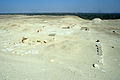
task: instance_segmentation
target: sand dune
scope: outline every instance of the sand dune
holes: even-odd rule
[[[119,80],[120,78],[119,73],[120,75],[120,20],[100,20],[102,19],[86,20],[82,19],[76,16],[50,16],[38,15],[34,16],[14,15],[0,15],[0,80]]]

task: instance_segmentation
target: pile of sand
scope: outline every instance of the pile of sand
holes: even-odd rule
[[[101,24],[99,23],[103,20],[99,18],[96,18],[92,20],[94,24]]]

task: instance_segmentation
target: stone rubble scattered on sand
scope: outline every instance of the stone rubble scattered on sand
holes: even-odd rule
[[[102,56],[103,55],[102,52],[102,48],[99,40],[97,40],[96,43],[97,51],[97,55]]]
[[[98,63],[102,64],[103,66],[104,64],[104,58],[102,56],[103,55],[101,47],[100,40],[97,40],[96,43],[97,51],[97,55],[99,55],[100,56],[100,60],[99,58]],[[91,65],[95,68],[100,69],[99,65],[97,64],[96,64]],[[102,69],[101,71],[103,72],[107,72],[106,71]]]
[[[79,30],[89,31],[89,28],[85,27],[81,27],[81,29]]]
[[[22,43],[24,43],[24,41],[28,39],[28,38],[23,37],[22,39]]]
[[[103,65],[104,65],[104,59],[102,58],[99,60],[97,61]]]
[[[95,68],[99,69],[99,65],[97,64],[96,64],[91,65]]]
[[[62,27],[62,29],[70,29],[69,25],[68,27]]]
[[[25,54],[39,54],[39,52],[36,48],[35,50],[34,47],[41,44],[43,44],[43,45],[48,43],[51,42],[55,41],[56,39],[52,37],[50,38],[52,39],[46,40],[34,39],[32,40],[28,38],[24,37],[23,36],[21,42],[17,43],[13,43],[13,45],[9,46],[11,47],[6,47],[6,49],[3,49],[1,50],[5,52],[6,50],[14,54],[17,54],[23,56]],[[53,36],[56,34],[52,34],[49,36]],[[39,43],[40,44],[38,44],[38,43]],[[25,48],[25,49],[24,50],[24,48]],[[12,44],[12,43],[11,43],[11,44]]]
[[[112,48],[115,48],[113,45]]]
[[[106,19],[102,21],[99,19],[95,19],[94,21],[88,20],[84,20],[79,18],[65,17],[64,18],[58,17],[54,19],[52,18],[43,17],[37,18],[32,18],[34,16],[30,16],[28,17],[32,17],[28,19],[25,18],[13,20],[12,22],[12,18],[9,19],[11,20],[6,19],[6,21],[10,21],[9,24],[10,22],[13,26],[5,25],[2,27],[7,29],[6,32],[2,32],[2,30],[0,30],[0,40],[1,52],[0,56],[1,72],[6,72],[5,75],[6,77],[8,73],[9,78],[4,80],[11,80],[13,79],[11,78],[15,78],[15,80],[20,80],[18,79],[24,80],[24,79],[29,80],[40,80],[38,79],[44,80],[48,80],[48,77],[52,79],[49,80],[79,80],[77,79],[85,80],[89,80],[87,79],[94,80],[110,80],[114,79],[118,80],[120,71],[119,69],[120,65],[119,61],[119,53],[117,52],[120,52],[119,47],[120,42],[119,35],[117,35],[118,31],[119,30],[113,29],[115,27],[111,22],[115,23],[114,22],[113,20],[108,23]],[[7,24],[3,22],[6,22],[1,20],[0,26],[0,28],[3,24]],[[114,20],[118,22],[120,26],[120,20]],[[112,27],[112,30],[104,30],[106,28],[111,29]],[[16,25],[13,24],[13,22],[13,21],[16,21]],[[22,20],[24,24],[18,22]],[[18,25],[19,23],[20,27],[13,27]],[[3,80],[0,75],[0,80]],[[17,18],[17,14],[16,17],[14,18]],[[114,26],[108,26],[110,25]]]
[[[47,35],[49,36],[55,36],[57,34],[53,33],[51,34]]]
[[[42,31],[42,29],[40,29],[36,31],[38,32],[38,33]]]

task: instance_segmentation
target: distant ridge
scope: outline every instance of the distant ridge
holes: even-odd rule
[[[106,19],[120,19],[120,13],[0,13],[0,15],[27,15],[31,16],[36,15],[53,15],[58,16],[71,15],[79,16],[81,18],[86,19],[90,19],[90,20],[95,18]]]

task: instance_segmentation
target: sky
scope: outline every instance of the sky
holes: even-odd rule
[[[0,0],[0,13],[61,13],[65,12],[68,13],[78,13],[76,12],[85,13],[120,13],[120,0]]]

